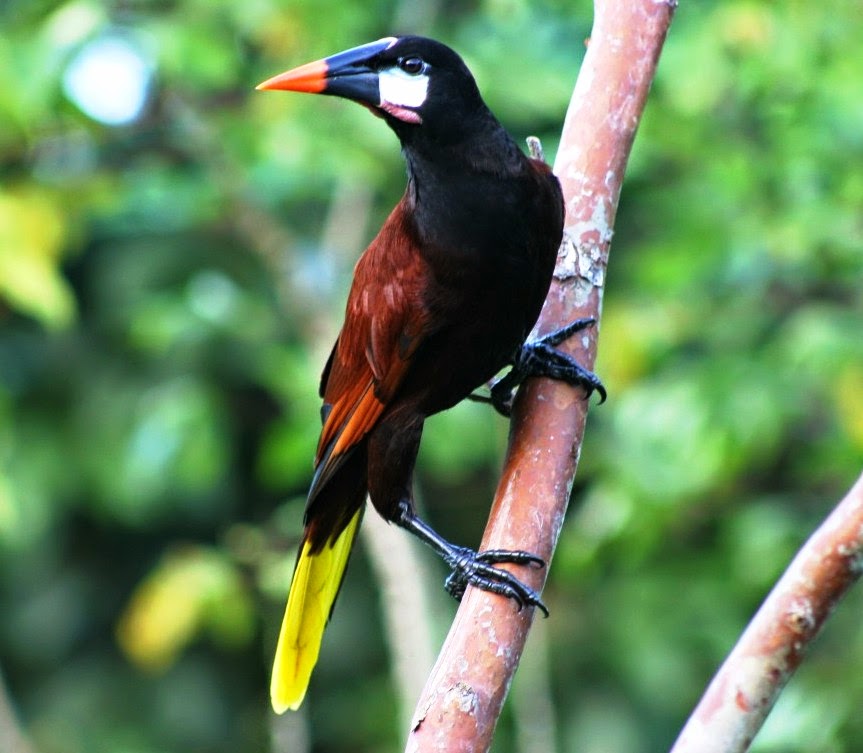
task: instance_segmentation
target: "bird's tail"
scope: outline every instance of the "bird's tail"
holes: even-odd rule
[[[314,548],[307,535],[304,539],[295,569],[277,646],[271,678],[271,701],[274,711],[280,714],[288,709],[297,710],[304,699],[312,671],[317,661],[323,634],[344,576],[345,570],[364,509],[360,507],[339,535],[319,548]]]

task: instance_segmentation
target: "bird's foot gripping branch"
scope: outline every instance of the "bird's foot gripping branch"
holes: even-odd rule
[[[445,583],[446,590],[455,598],[460,601],[468,585],[513,599],[520,610],[525,607],[538,607],[547,618],[548,610],[538,594],[508,571],[494,566],[504,563],[540,568],[545,567],[545,562],[534,554],[518,550],[489,550],[478,552],[468,548],[454,545],[443,538],[416,515],[409,503],[403,502],[400,506],[399,515],[393,522],[409,531],[436,551],[452,570]]]
[[[574,334],[597,323],[592,317],[578,319],[533,341],[523,344],[516,353],[510,371],[490,386],[490,396],[473,393],[468,398],[480,402],[488,402],[503,416],[510,417],[516,389],[528,377],[545,377],[561,381],[584,390],[586,400],[596,391],[600,396],[600,404],[606,400],[608,393],[597,375],[582,366],[573,357],[555,348]]]

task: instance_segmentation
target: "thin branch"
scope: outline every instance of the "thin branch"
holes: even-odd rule
[[[434,613],[429,585],[434,580],[430,575],[426,577],[427,564],[420,549],[401,530],[387,524],[379,515],[366,515],[361,531],[362,539],[381,592],[381,606],[387,647],[390,655],[392,680],[395,687],[400,722],[409,723],[412,711],[411,705],[421,690],[427,675],[434,662]],[[410,578],[403,577],[406,572],[416,574]]]
[[[533,628],[530,641],[526,646],[520,663],[518,675],[513,684],[510,699],[510,710],[513,721],[514,749],[522,753],[549,753],[558,750],[558,732],[555,719],[551,669],[552,651],[550,632],[547,621],[541,619]]]
[[[674,745],[672,753],[741,753],[748,749],[756,733],[761,727],[780,692],[801,662],[808,648],[839,601],[863,573],[863,474],[848,493],[806,543],[773,589],[716,675]]]
[[[554,281],[537,329],[547,332],[582,316],[599,317],[608,253],[623,174],[675,4],[652,0],[596,0],[593,32],[567,114],[555,169],[563,185],[567,214],[563,241]],[[475,753],[488,750],[500,711],[522,652],[532,617],[530,610],[515,612],[511,601],[474,589],[468,589],[414,716],[406,750]],[[550,562],[570,496],[588,406],[581,393],[562,384],[544,380],[533,380],[520,392],[513,416],[509,450],[481,548],[526,549]],[[595,361],[597,331],[595,327],[570,344],[572,354],[590,369]],[[517,574],[534,588],[541,588],[546,572],[521,570]]]
[[[35,749],[25,733],[17,717],[6,685],[0,672],[0,753],[36,753]]]

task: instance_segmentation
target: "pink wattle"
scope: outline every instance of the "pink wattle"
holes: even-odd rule
[[[422,124],[422,119],[418,113],[412,110],[391,103],[386,101],[382,101],[379,107],[386,112],[396,118],[405,122],[413,124]]]

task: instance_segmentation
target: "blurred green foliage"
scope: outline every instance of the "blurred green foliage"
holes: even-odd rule
[[[392,683],[375,584],[362,555],[355,556],[304,712],[273,723],[266,698],[269,664],[292,563],[318,425],[317,378],[338,323],[352,262],[403,190],[403,170],[394,136],[365,110],[334,100],[253,92],[254,84],[280,70],[396,31],[437,35],[463,52],[493,108],[518,138],[537,132],[551,157],[592,18],[589,2],[506,0],[429,2],[163,0],[156,2],[9,0],[0,7],[0,625],[0,667],[25,731],[42,753],[269,750],[398,751],[401,738]],[[622,197],[608,279],[598,369],[610,391],[609,403],[592,411],[574,499],[546,592],[552,615],[534,640],[499,728],[495,750],[644,753],[667,748],[713,671],[796,548],[860,472],[863,455],[863,57],[858,2],[683,1],[667,42]],[[839,753],[863,748],[863,636],[858,592],[838,611],[756,743],[756,751]],[[478,541],[506,437],[506,424],[482,406],[464,405],[428,423],[418,483],[433,522],[460,543]],[[440,598],[434,629],[441,636],[455,606]]]

